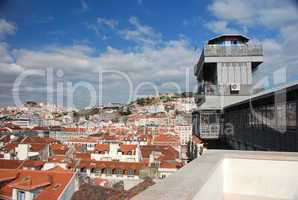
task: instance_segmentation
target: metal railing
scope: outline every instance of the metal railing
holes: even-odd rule
[[[245,44],[241,45],[205,45],[204,48],[204,56],[207,57],[216,57],[235,56],[262,56],[263,54],[263,50],[262,45],[258,44]]]
[[[200,57],[199,61],[194,67],[194,73],[195,75],[199,74],[200,68],[201,66],[202,68],[202,64],[204,61],[204,57],[226,57],[231,56],[231,57],[252,56],[263,56],[263,48],[261,44],[250,44],[230,45],[220,45],[216,44],[214,45],[210,45],[206,44]]]

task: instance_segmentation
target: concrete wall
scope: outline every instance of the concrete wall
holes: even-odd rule
[[[298,175],[297,171],[298,167],[298,162],[290,161],[259,160],[253,159],[224,159],[224,193],[230,193],[246,195],[268,197],[278,199],[298,199]]]
[[[59,196],[58,200],[71,200],[73,193],[78,190],[78,185],[77,180],[78,182],[77,175],[76,173],[75,173],[69,183],[68,183],[64,189],[63,193]]]
[[[140,194],[133,198],[133,200],[157,200],[155,199],[170,200],[176,199],[183,200],[220,200],[224,199],[225,193],[237,195],[244,199],[271,199],[298,200],[298,154],[294,153],[245,151],[231,151],[209,150],[199,158],[191,162],[187,165],[162,181],[150,187]]]
[[[194,200],[210,200],[222,200],[223,196],[224,188],[224,172],[223,163],[221,163],[215,170],[208,180],[195,196],[193,199]]]

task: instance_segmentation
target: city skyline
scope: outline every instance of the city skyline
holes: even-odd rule
[[[252,42],[262,43],[264,50],[264,62],[254,78],[255,83],[266,75],[269,82],[266,87],[274,87],[274,72],[284,66],[287,82],[297,79],[297,60],[296,51],[298,38],[295,34],[298,22],[296,1],[275,1],[271,0],[259,1],[244,1],[226,0],[175,2],[171,1],[155,2],[143,0],[133,0],[124,2],[79,0],[71,4],[52,1],[46,2],[2,1],[0,5],[0,69],[1,73],[0,92],[0,106],[13,105],[13,85],[19,75],[28,70],[43,70],[52,69],[54,74],[54,87],[50,88],[45,84],[45,76],[36,75],[24,81],[19,89],[22,101],[32,100],[45,103],[47,90],[55,94],[54,101],[57,94],[57,82],[65,85],[68,81],[74,84],[87,80],[98,92],[100,85],[103,90],[101,95],[104,103],[111,102],[121,102],[125,103],[128,99],[128,82],[122,77],[109,72],[113,71],[120,72],[128,76],[132,83],[134,90],[142,83],[152,83],[162,92],[176,91],[171,82],[177,83],[183,91],[187,90],[196,91],[196,83],[193,73],[193,67],[197,61],[205,41],[219,34],[226,33],[239,33],[251,36]],[[74,102],[80,107],[88,105],[90,97],[86,89],[80,89],[76,90]],[[154,91],[149,84],[139,91],[145,95],[151,95]],[[103,76],[103,85],[99,84],[97,73],[101,71],[105,71],[111,73]],[[66,98],[67,94],[63,93],[62,97]],[[188,78],[189,87],[185,84]]]

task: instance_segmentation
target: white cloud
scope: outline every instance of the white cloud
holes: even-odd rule
[[[107,19],[99,17],[98,16],[97,21],[100,25],[103,25],[113,29],[116,28],[117,24],[118,26],[118,21],[114,19]]]
[[[0,42],[0,70],[1,74],[5,75],[6,76],[8,74],[17,74],[23,71],[23,68],[20,66],[14,63],[14,59],[11,52],[10,51],[9,47],[7,44],[2,42],[1,44]],[[1,78],[3,78],[2,76]]]
[[[97,72],[107,70],[118,71],[127,75],[132,82],[135,90],[137,84],[147,81],[154,83],[158,88],[165,88],[161,86],[167,82],[176,82],[184,91],[186,78],[186,69],[189,68],[189,74],[191,81],[191,90],[195,88],[196,82],[193,78],[193,66],[197,60],[197,56],[190,46],[186,38],[170,41],[161,41],[161,34],[157,32],[152,28],[146,25],[141,24],[137,18],[131,17],[129,21],[131,28],[126,32],[118,33],[126,39],[134,41],[138,44],[132,51],[126,51],[113,47],[109,47],[102,53],[98,53],[97,51],[86,44],[71,45],[71,46],[56,45],[44,46],[39,48],[29,49],[25,48],[13,49],[4,43],[0,43],[0,72],[1,76],[0,85],[10,83],[11,86],[20,72],[32,69],[46,70],[48,68],[54,68],[54,71],[61,70],[64,72],[63,81],[70,81],[74,83],[81,81],[86,81],[98,88],[98,79]],[[128,93],[128,82],[122,77],[114,73],[104,74],[103,90],[105,101],[126,101]],[[30,91],[24,90],[22,94],[24,99],[32,98],[39,94],[34,94],[34,88],[47,88],[44,77],[37,76],[29,79],[24,82],[24,88],[32,88]],[[5,90],[0,88],[0,92],[4,94],[13,92],[6,88]]]
[[[277,0],[218,0],[214,0],[208,7],[208,9],[214,17],[216,19],[207,23],[207,27],[214,32],[221,33],[231,31],[231,27],[243,27],[243,30],[248,32],[253,29],[263,36],[263,39],[258,39],[253,36],[253,41],[259,42],[263,45],[264,53],[264,63],[260,66],[257,74],[256,75],[257,78],[262,78],[283,67],[286,68],[289,79],[298,78],[298,59],[297,55],[298,43],[298,37],[296,33],[298,32],[298,15],[297,8],[292,0],[285,0],[281,1]],[[275,34],[270,34],[273,30]]]
[[[83,70],[89,67],[91,49],[86,46],[80,46],[74,45],[76,46],[66,47],[61,46],[51,47],[46,47],[42,49],[44,50],[34,51],[26,49],[17,49],[13,51],[16,60],[16,64],[23,66],[28,69],[29,68],[43,69],[50,68],[57,68],[62,69],[67,71],[72,70],[76,70],[80,69]]]
[[[119,49],[108,47],[104,53],[100,54],[95,54],[94,49],[87,46],[79,45],[65,47],[59,46],[44,47],[43,49],[36,51],[25,49],[17,49],[13,51],[15,58],[17,64],[26,68],[35,68],[37,69],[49,67],[53,67],[58,69],[62,69],[66,72],[72,72],[76,69],[76,72],[96,72],[102,70],[118,70],[130,74],[134,77],[139,77],[139,80],[152,78],[153,81],[158,79],[158,74],[165,74],[169,72],[175,72],[178,77],[179,73],[178,70],[182,70],[188,67],[193,67],[195,60],[195,54],[191,49],[187,41],[182,39],[180,40],[165,42],[164,47],[146,48],[142,48],[139,50],[128,52],[123,51]],[[162,77],[160,78],[167,79],[166,77]],[[153,75],[151,78],[149,74]]]
[[[13,61],[13,59],[9,52],[8,47],[8,45],[7,44],[2,42],[1,44],[0,42],[0,62],[8,63]]]
[[[231,20],[243,25],[249,26],[260,25],[266,26],[268,28],[274,28],[283,25],[284,23],[288,23],[292,21],[296,21],[298,16],[297,11],[291,0],[286,0],[282,1],[276,0],[240,0],[214,0],[212,4],[208,7],[210,12],[219,19],[224,20]]]
[[[0,39],[5,37],[5,36],[14,34],[16,30],[16,26],[9,22],[4,19],[0,19]]]
[[[127,75],[132,82],[134,88],[141,82],[149,81],[153,83],[158,87],[167,82],[176,82],[183,90],[186,88],[185,83],[186,69],[190,68],[191,89],[195,88],[196,83],[193,77],[192,70],[197,58],[196,54],[190,47],[189,43],[184,39],[170,41],[164,41],[162,47],[144,47],[128,52],[112,47],[108,47],[106,51],[99,54],[92,48],[86,45],[60,46],[47,46],[36,50],[24,49],[6,49],[7,55],[12,55],[13,59],[7,59],[8,63],[0,63],[0,69],[2,76],[8,80],[0,80],[0,86],[3,82],[12,84],[18,74],[25,70],[32,69],[46,70],[46,68],[54,68],[55,71],[60,70],[64,71],[63,81],[71,81],[75,83],[79,81],[86,81],[98,88],[98,79],[97,72],[104,71],[118,71]],[[128,100],[124,97],[128,95],[128,82],[122,77],[114,73],[105,73],[103,82],[105,97],[111,101]],[[46,87],[44,78],[38,79],[33,78],[27,80],[24,86],[29,87]],[[5,74],[11,74],[7,77]],[[8,90],[3,92],[12,92]]]
[[[109,19],[98,17],[97,19],[97,23],[93,24],[87,23],[86,26],[89,29],[95,32],[96,36],[103,40],[107,40],[108,38],[107,33],[108,29],[116,29],[116,28],[118,25],[118,21],[114,19]]]
[[[215,21],[210,21],[204,25],[206,26],[206,27],[213,32],[218,34],[233,33],[239,33],[241,32],[240,30],[233,28],[232,28],[228,26],[228,22],[223,20],[213,20]],[[246,31],[242,31],[243,32],[245,32]]]
[[[88,6],[88,5],[85,0],[81,0],[80,2],[81,2],[82,13],[83,12],[87,11],[89,7]]]
[[[127,29],[120,31],[120,34],[124,39],[133,41],[139,44],[145,45],[148,46],[153,46],[160,42],[161,40],[161,34],[155,31],[152,27],[145,25],[141,24],[139,21],[139,19],[133,16],[134,17],[130,17],[129,22],[133,27],[133,29]]]

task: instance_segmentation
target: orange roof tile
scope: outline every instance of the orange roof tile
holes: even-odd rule
[[[129,152],[134,152],[136,149],[137,145],[125,144],[121,144],[120,147],[121,152],[124,152],[126,154]]]
[[[94,168],[98,168],[105,169],[103,168],[121,169],[126,170],[130,169],[137,170],[141,169],[147,166],[148,165],[144,162],[127,162],[109,161],[98,161],[88,160],[90,161],[84,160],[86,161],[80,161],[79,166],[81,168],[87,168],[91,169]]]
[[[25,160],[23,163],[23,167],[39,167],[41,168],[45,163],[44,161],[40,160]]]
[[[65,169],[59,166],[56,166],[52,168],[47,170],[47,171],[56,172],[62,172],[67,171]]]
[[[95,151],[101,152],[108,151],[109,151],[109,144],[96,144],[94,150]]]
[[[49,144],[57,142],[58,141],[52,138],[46,137],[37,137],[27,136],[29,137],[25,137],[22,141],[21,143],[26,144],[38,143],[43,144]]]
[[[5,173],[0,173],[0,182],[5,181],[11,180],[16,178],[18,176],[18,172],[16,171],[8,171]]]
[[[79,152],[75,154],[75,158],[77,159],[84,160],[90,160],[91,158],[91,153],[87,152]]]
[[[151,153],[154,152],[160,152],[161,154],[160,156],[162,160],[177,160],[175,159],[179,158],[179,152],[172,147],[168,145],[147,145],[145,146],[140,146],[142,156],[144,159],[148,159]]]
[[[55,170],[49,171],[27,170],[8,170],[0,169],[0,177],[13,178],[0,185],[0,198],[11,199],[12,195],[12,189],[17,188],[25,190],[32,190],[38,188],[42,188],[34,199],[37,200],[57,200],[75,173],[67,170],[61,171],[60,169],[59,171]],[[17,174],[17,176],[14,175]]]
[[[160,168],[176,169],[178,169],[182,167],[182,164],[177,162],[172,162],[162,161],[160,164]]]
[[[48,161],[51,162],[65,162],[66,156],[62,155],[54,155],[56,156],[52,156],[48,158]]]
[[[32,190],[45,186],[50,185],[51,183],[49,179],[49,176],[42,174],[31,173],[23,176],[22,176],[9,185],[11,187],[24,190]]]
[[[0,160],[0,169],[15,169],[20,168],[23,162],[24,161],[16,160]]]
[[[65,145],[59,144],[51,144],[50,147],[51,151],[56,155],[65,155],[69,148]]]
[[[14,151],[17,146],[17,144],[13,143],[7,143],[3,148],[2,146],[1,151],[7,152]]]
[[[36,143],[32,143],[31,145],[30,143],[30,151],[35,152],[39,152],[46,148],[47,144]]]

